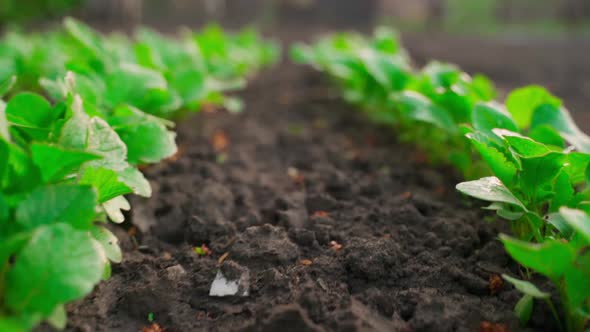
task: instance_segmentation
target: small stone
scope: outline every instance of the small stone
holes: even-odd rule
[[[169,279],[174,281],[179,280],[185,275],[186,275],[186,270],[179,264],[166,268],[166,274],[168,278]]]
[[[230,296],[240,296],[244,297],[249,295],[250,279],[250,273],[248,269],[239,265],[234,262],[226,262],[220,267],[212,284],[210,289],[209,296],[221,297]]]

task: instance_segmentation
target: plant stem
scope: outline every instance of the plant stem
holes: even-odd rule
[[[5,276],[8,270],[9,266],[9,262],[7,261],[1,266],[0,271],[0,305],[3,301],[4,294],[5,288]]]
[[[564,332],[566,329],[560,319],[557,311],[553,303],[549,297],[547,300],[546,298],[546,302],[549,307],[552,314],[556,320],[559,326],[560,331]]]
[[[535,224],[532,219],[531,221],[531,216],[529,215],[528,214],[526,218],[528,222],[534,237],[537,243],[543,243],[544,241],[539,229],[535,226]]]

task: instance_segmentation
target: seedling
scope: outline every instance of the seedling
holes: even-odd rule
[[[194,247],[193,249],[196,254],[200,256],[208,256],[212,254],[211,250],[204,244],[199,247]]]

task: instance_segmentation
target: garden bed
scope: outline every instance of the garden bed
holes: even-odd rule
[[[319,75],[301,67],[283,65],[257,78],[243,94],[247,110],[239,115],[208,111],[178,124],[180,153],[177,158],[145,170],[155,192],[149,201],[133,197],[131,223],[113,228],[125,251],[123,263],[113,266],[112,278],[100,284],[87,299],[69,306],[68,331],[139,331],[156,323],[167,331],[219,330],[304,331],[368,330],[387,331],[492,331],[519,330],[512,310],[521,295],[498,276],[503,273],[516,274],[518,268],[496,239],[502,223],[484,222],[487,215],[453,189],[459,178],[449,169],[436,169],[423,163],[424,157],[411,146],[400,144],[390,128],[376,125],[342,102]],[[209,291],[221,263],[224,273],[249,273],[249,296],[210,297]],[[529,327],[552,330],[551,316],[535,313]],[[204,244],[211,250],[194,250]]]

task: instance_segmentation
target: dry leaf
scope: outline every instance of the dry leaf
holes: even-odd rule
[[[487,321],[483,321],[480,325],[480,332],[508,332],[508,328],[506,325],[497,323],[492,323]]]
[[[504,284],[503,278],[496,274],[494,274],[489,277],[489,288],[492,296],[496,294],[500,291]]]
[[[230,142],[229,139],[223,131],[218,130],[213,134],[211,142],[213,149],[217,152],[221,152],[225,150],[229,145]]]
[[[323,218],[328,217],[328,213],[325,211],[316,211],[312,216],[312,218]]]
[[[412,192],[407,191],[399,195],[400,198],[406,200],[408,200],[412,198],[413,196]]]
[[[145,327],[140,331],[143,332],[163,332],[166,330],[158,325],[160,324],[154,323],[149,326]]]
[[[301,264],[307,266],[311,265],[314,263],[310,260],[308,259],[304,259],[300,261]]]
[[[220,256],[218,260],[218,264],[222,264],[227,258],[229,256],[229,252],[224,253],[222,256]]]
[[[335,251],[340,251],[343,247],[344,246],[335,241],[331,241],[330,244],[330,248]]]

